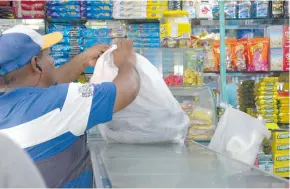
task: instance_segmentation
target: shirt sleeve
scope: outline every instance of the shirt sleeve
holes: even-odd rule
[[[68,126],[68,130],[72,133],[77,136],[84,134],[85,131],[96,125],[110,121],[112,119],[113,111],[114,106],[116,97],[116,89],[115,84],[111,82],[107,82],[98,85],[73,83],[69,84],[67,95],[65,102],[61,111],[64,123]]]

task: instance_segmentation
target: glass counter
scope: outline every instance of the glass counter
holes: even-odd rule
[[[184,188],[188,187],[213,188],[253,188],[257,187],[262,188],[288,188],[288,181],[268,174],[237,161],[216,153],[194,142],[191,142],[185,145],[171,144],[137,145],[115,144],[106,144],[94,137],[89,137],[89,146],[91,150],[91,154],[94,172],[94,176],[96,187],[107,188],[105,187],[130,188]]]

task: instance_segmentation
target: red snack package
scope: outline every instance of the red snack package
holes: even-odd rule
[[[236,71],[241,72],[243,72],[247,70],[247,46],[248,40],[246,39],[240,39],[242,40],[237,40],[233,48],[234,48],[233,53],[233,63],[236,67]]]
[[[269,71],[269,38],[257,38],[255,39],[250,39],[249,38],[247,51],[248,59],[247,71],[251,72],[262,71]]]
[[[0,2],[0,6],[11,6],[10,2],[7,0],[1,0]]]
[[[285,46],[284,48],[283,59],[283,71],[289,71],[290,65],[290,48],[289,46]]]

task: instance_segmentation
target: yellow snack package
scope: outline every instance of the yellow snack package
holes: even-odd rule
[[[275,105],[265,105],[257,106],[257,109],[260,110],[274,109],[278,109],[278,108],[277,104],[273,104]]]
[[[268,130],[274,130],[279,129],[279,127],[277,123],[266,123],[266,126]]]
[[[258,92],[265,91],[274,91],[272,92],[277,91],[277,87],[260,87],[256,88],[257,93]]]
[[[260,109],[258,110],[257,110],[259,114],[278,114],[278,109]]]
[[[255,91],[255,95],[258,96],[278,96],[278,92],[276,91]]]
[[[278,82],[279,80],[279,78],[277,77],[265,77],[260,80],[262,82]]]
[[[266,100],[277,99],[278,96],[273,96],[275,95],[271,96],[267,95],[265,96],[256,96],[256,98],[254,99],[259,100]]]
[[[273,154],[273,161],[275,166],[284,165],[289,165],[290,163],[290,154]]]
[[[279,83],[277,82],[260,82],[256,84],[256,87],[274,87],[275,85],[275,87],[279,85]]]
[[[168,1],[166,0],[147,0],[147,6],[167,6],[168,5]]]
[[[289,165],[279,166],[280,165],[276,166],[274,164],[274,174],[281,177],[285,178],[286,177],[290,177],[290,167]]]
[[[288,131],[273,131],[272,133],[272,137],[273,143],[289,143],[290,141],[290,132]]]
[[[289,107],[280,107],[279,110],[280,113],[283,113],[288,114],[289,112]]]
[[[256,105],[260,106],[263,105],[272,105],[273,106],[277,104],[277,100],[275,99],[271,99],[269,100],[260,100],[256,101]]]
[[[274,154],[278,153],[276,154],[289,154],[290,150],[290,144],[288,143],[273,143],[272,146],[272,153]]]

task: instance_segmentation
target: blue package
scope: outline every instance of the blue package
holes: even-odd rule
[[[250,29],[241,29],[237,30],[237,39],[250,39],[254,38],[254,34],[252,30]]]
[[[81,32],[83,37],[88,37],[86,38],[93,37],[106,37],[110,36],[111,30],[110,28],[100,28],[98,29],[85,29],[81,31],[83,32]]]
[[[46,2],[47,6],[48,7],[52,5],[54,6],[69,5],[80,5],[80,2],[78,1],[74,1],[60,0],[49,0]]]
[[[70,58],[71,56],[72,55],[68,52],[51,52],[51,56],[55,59],[62,58]]]
[[[133,42],[133,47],[137,47],[148,48],[159,48],[160,47],[160,43],[143,43]]]
[[[57,44],[68,44],[66,45],[73,44],[81,44],[82,42],[82,38],[77,38],[63,37],[63,39]]]
[[[238,5],[238,18],[250,18],[251,16],[251,2],[249,1],[243,1],[245,2],[240,1]]]
[[[269,2],[267,1],[256,1],[252,3],[252,17],[257,18],[265,18],[269,17]]]
[[[236,9],[237,10],[236,2],[225,2],[224,8],[225,14],[225,18],[236,18],[237,13]]]
[[[64,64],[70,61],[70,58],[57,58],[59,59],[55,59],[54,62],[55,66],[63,65]]]
[[[145,33],[135,32],[137,33],[128,33],[128,38],[135,38],[146,37],[151,38],[149,37],[153,38],[156,38],[160,36],[160,33],[159,32]]]
[[[132,38],[134,42],[141,43],[160,43],[160,38]]]
[[[216,19],[220,18],[219,17],[219,5],[214,5],[212,9],[213,18]]]
[[[56,11],[58,12],[63,11],[67,12],[74,11],[78,12],[82,10],[81,9],[79,5],[63,5],[61,6],[49,6],[47,7],[47,11]]]
[[[112,40],[112,38],[106,37],[101,37],[97,38],[90,38],[88,39],[84,38],[83,41],[83,46],[86,47],[90,47],[96,44],[106,44],[110,45]]]
[[[55,45],[51,47],[51,51],[54,52],[60,52],[58,51],[63,52],[70,52],[74,51],[77,52],[81,50],[81,47],[79,46],[73,46],[58,44],[60,45]]]
[[[50,18],[81,18],[81,16],[80,12],[61,12],[51,11],[47,11],[47,17]]]
[[[49,30],[53,31],[57,31],[72,30],[79,30],[84,28],[84,26],[82,25],[73,24],[69,24],[63,23],[64,24],[51,23],[49,26]]]
[[[63,37],[73,37],[71,38],[76,37],[80,37],[81,35],[81,30],[73,31],[75,30],[71,31],[65,30],[60,30],[50,29],[49,28],[48,33],[58,32],[62,33]]]
[[[105,5],[99,5],[97,6],[83,6],[81,7],[81,11],[85,11],[89,12],[87,11],[91,12],[96,11],[94,12],[98,11],[100,12],[104,11],[109,12],[107,11],[112,11],[113,9],[113,7],[109,5],[103,6]]]
[[[128,25],[128,29],[133,29],[131,30],[140,29],[158,29],[160,28],[160,24],[158,23],[146,23],[144,24],[132,24]]]
[[[113,19],[112,12],[100,13],[83,12],[82,12],[81,16],[85,18],[92,19]]]
[[[105,6],[109,5],[107,6],[113,6],[113,4],[112,0],[81,0],[82,7],[83,6],[98,6],[100,5]]]

